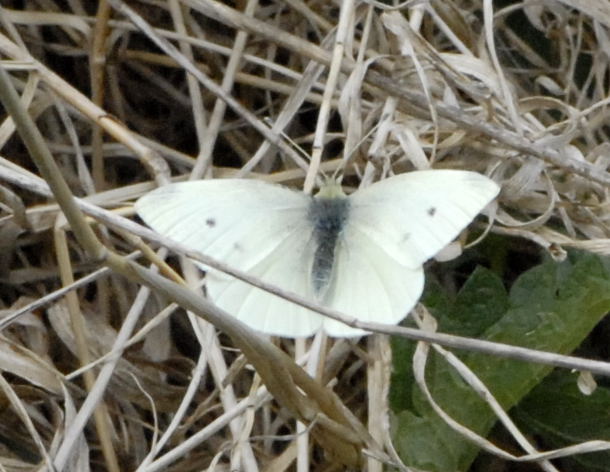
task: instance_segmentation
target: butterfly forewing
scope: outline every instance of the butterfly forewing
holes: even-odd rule
[[[253,180],[235,179],[197,181],[172,184],[159,188],[141,198],[136,204],[136,209],[141,218],[155,230],[189,247],[243,270],[269,256],[283,239],[293,233],[296,228],[306,226],[306,217],[310,198],[303,194],[275,185]]]
[[[499,187],[490,179],[472,172],[453,170],[433,170],[408,173],[386,179],[360,191],[356,192],[350,196],[351,219],[350,224],[357,226],[359,230],[393,259],[408,267],[417,268],[451,242],[498,193]]]

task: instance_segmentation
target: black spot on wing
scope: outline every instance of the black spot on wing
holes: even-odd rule
[[[206,227],[212,228],[216,226],[216,219],[212,217],[210,217],[205,220]]]
[[[436,207],[431,207],[427,209],[427,214],[431,217],[435,216],[437,210]]]

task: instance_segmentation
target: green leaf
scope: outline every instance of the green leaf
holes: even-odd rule
[[[587,396],[580,392],[577,386],[577,374],[564,371],[555,371],[539,385],[513,410],[513,416],[520,426],[543,438],[547,447],[551,449],[558,448],[594,439],[610,440],[610,389],[599,386],[592,394]],[[599,452],[572,456],[569,460],[573,470],[600,471],[610,471],[610,452]]]
[[[553,352],[569,354],[576,348],[610,308],[610,273],[597,256],[577,254],[562,263],[546,262],[528,271],[516,281],[507,299],[500,280],[489,271],[477,271],[453,301],[448,295],[443,296],[432,288],[428,307],[439,320],[440,330],[463,334],[475,335],[479,338]],[[393,341],[395,358],[391,402],[394,413],[394,439],[399,453],[407,465],[435,471],[466,470],[478,452],[475,447],[449,428],[431,409],[413,382],[411,372],[411,355],[415,344],[401,338]],[[431,354],[427,372],[428,385],[435,399],[443,409],[459,422],[485,437],[497,419],[487,406],[441,358]],[[548,375],[551,369],[541,365],[504,359],[475,353],[458,353],[460,357],[488,387],[506,410],[515,405]]]
[[[451,299],[434,280],[428,282],[423,300],[428,309],[438,315],[439,331],[465,336],[478,337],[501,317],[508,308],[508,295],[500,279],[491,271],[482,267],[477,267],[470,278],[466,282],[462,288],[458,297]],[[409,409],[412,405],[410,393],[413,380],[411,361],[415,347],[414,343],[403,340],[394,340],[393,345],[394,371],[392,388],[390,392],[390,403],[395,411]]]
[[[502,281],[491,271],[482,267],[477,267],[460,291],[459,296],[451,303],[446,311],[446,316],[439,317],[439,330],[462,336],[478,337],[487,329],[494,325],[502,316],[509,307],[509,300]]]

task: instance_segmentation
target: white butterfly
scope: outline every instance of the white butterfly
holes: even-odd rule
[[[135,207],[141,218],[156,231],[184,245],[268,282],[361,320],[395,324],[406,316],[420,297],[424,285],[423,263],[449,244],[499,192],[499,186],[488,178],[474,172],[451,170],[414,171],[389,178],[346,196],[338,183],[329,183],[314,197],[284,187],[255,180],[231,179],[195,181],[172,184],[156,189],[138,200]],[[255,329],[268,334],[291,337],[309,336],[322,328],[329,335],[339,337],[367,334],[287,301],[225,274],[203,267],[207,272],[207,294],[217,305]]]

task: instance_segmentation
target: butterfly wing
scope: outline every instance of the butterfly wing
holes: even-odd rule
[[[253,328],[268,334],[290,337],[308,337],[321,328],[323,316],[222,273],[208,270],[207,291],[216,304]],[[249,267],[248,274],[313,301],[309,272],[313,255],[313,246],[302,231],[298,230],[276,245],[273,254],[259,261],[256,265]]]
[[[310,196],[275,185],[253,180],[239,179],[220,179],[177,183],[161,187],[137,200],[135,207],[141,218],[156,231],[184,245],[275,285],[305,297],[310,297],[309,276],[313,254],[311,239],[313,228],[308,217]],[[217,271],[202,266],[208,273],[207,289],[209,296],[219,306],[257,330],[277,335],[298,337],[310,335],[322,325],[321,316]]]
[[[360,320],[396,324],[407,315],[420,297],[424,284],[423,263],[451,242],[499,192],[499,187],[490,179],[472,172],[447,170],[413,172],[386,179],[351,195],[348,222],[336,250],[335,284],[327,297],[327,304]],[[324,329],[332,336],[353,336],[365,333],[333,320],[324,319]]]
[[[412,172],[389,178],[356,192],[350,196],[350,224],[357,226],[359,231],[391,257],[406,267],[417,268],[452,241],[499,192],[499,186],[490,179],[475,172],[452,170],[431,170]]]
[[[407,315],[419,298],[423,289],[424,277],[422,266],[412,267],[405,266],[392,257],[368,237],[366,233],[360,231],[357,225],[349,225],[336,249],[336,283],[331,288],[327,297],[327,304],[336,310],[354,317],[360,321],[396,324]],[[330,336],[345,337],[367,334],[367,333],[326,317],[323,322],[324,329]]]

